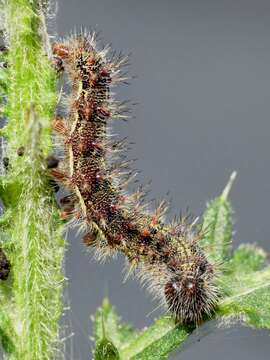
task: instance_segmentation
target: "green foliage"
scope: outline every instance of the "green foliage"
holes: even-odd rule
[[[194,327],[185,326],[177,325],[172,317],[168,316],[164,316],[154,322],[154,324],[140,334],[140,335],[136,340],[131,342],[123,351],[123,359],[142,360],[150,360],[167,359],[169,353],[178,347],[187,337]]]
[[[112,307],[107,298],[105,298],[100,308],[97,310],[94,322],[94,332],[95,338],[101,340],[105,336],[109,338],[117,347],[125,346],[125,344],[130,342],[131,340],[136,338],[138,334],[132,327],[126,324],[121,324],[120,319],[115,310],[114,307]]]
[[[233,173],[228,184],[222,194],[209,204],[203,217],[203,228],[205,235],[202,241],[202,245],[206,250],[210,260],[220,268],[220,273],[217,280],[222,296],[215,312],[212,316],[220,324],[226,326],[239,322],[248,326],[259,328],[270,329],[270,268],[267,264],[267,254],[261,249],[252,244],[242,244],[231,254],[232,222],[232,210],[227,197],[236,173]],[[174,319],[169,316],[163,316],[148,328],[140,332],[130,329],[130,333],[134,332],[134,336],[128,337],[123,342],[119,336],[113,337],[121,325],[113,307],[108,304],[108,299],[96,313],[95,324],[100,323],[103,313],[104,319],[118,319],[115,323],[108,321],[104,321],[105,334],[111,334],[110,339],[118,351],[121,360],[150,360],[167,359],[170,353],[181,345],[193,331],[195,327],[175,323]],[[99,343],[102,331],[95,331],[96,347]],[[208,321],[212,319],[204,319]]]
[[[96,360],[118,360],[120,359],[119,354],[117,349],[111,341],[106,338],[102,338],[101,340],[97,342],[96,350],[94,355]]]
[[[225,322],[227,318],[235,318],[247,325],[253,326],[259,328],[270,329],[270,265],[268,267],[260,271],[251,272],[247,274],[241,273],[237,276],[232,277],[228,276],[227,281],[227,291],[229,295],[221,301],[217,310],[217,316],[223,316]]]
[[[241,273],[247,273],[256,271],[261,270],[266,262],[267,257],[267,253],[262,249],[257,247],[253,244],[241,244],[234,252],[232,257],[228,262],[227,273],[237,276]]]
[[[166,359],[169,353],[178,347],[186,338],[193,328],[192,326],[180,326],[169,316],[164,316],[157,320],[152,326],[145,330],[140,332],[132,328],[128,325],[120,323],[120,319],[116,313],[115,309],[110,304],[107,298],[105,299],[102,305],[97,311],[94,322],[94,332],[96,343],[95,360],[99,359],[101,344],[103,352],[109,344],[117,350],[120,359],[145,360]]]
[[[209,203],[203,217],[202,230],[204,234],[204,237],[201,243],[205,250],[208,253],[210,261],[222,263],[228,257],[231,243],[232,233],[232,210],[230,204],[228,200],[228,195],[231,188],[233,182],[236,176],[235,171],[231,176],[229,182],[221,195]]]

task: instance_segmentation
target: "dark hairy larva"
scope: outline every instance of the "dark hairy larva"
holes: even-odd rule
[[[58,135],[64,149],[65,157],[59,168],[51,170],[51,174],[69,190],[69,196],[61,201],[63,208],[63,218],[69,218],[85,230],[84,243],[96,249],[100,258],[118,251],[125,254],[129,265],[128,275],[134,271],[142,282],[147,285],[147,289],[157,297],[179,321],[198,323],[205,314],[209,316],[217,303],[218,291],[216,284],[216,265],[210,263],[200,245],[201,234],[200,227],[195,221],[187,217],[183,217],[171,224],[164,223],[164,217],[167,207],[164,201],[152,212],[146,211],[143,203],[144,193],[141,187],[132,194],[127,194],[127,186],[134,176],[129,167],[129,162],[121,156],[126,144],[120,141],[113,142],[108,133],[108,123],[112,118],[125,118],[125,107],[115,100],[112,94],[112,87],[126,79],[120,70],[127,60],[121,57],[109,57],[106,49],[101,51],[97,50],[94,37],[86,34],[81,34],[61,43],[54,43],[53,48],[54,57],[60,58],[72,84],[72,88],[69,101],[68,115],[65,119],[57,116],[52,125]]]

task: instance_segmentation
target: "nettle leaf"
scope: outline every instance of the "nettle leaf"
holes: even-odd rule
[[[130,360],[160,360],[167,359],[169,354],[174,350],[182,343],[183,343],[194,328],[193,326],[185,326],[177,325],[172,317],[168,316],[162,316],[161,318],[155,321],[153,325],[140,334],[130,345],[123,349],[121,359]]]
[[[210,261],[217,262],[221,262],[228,258],[229,254],[231,241],[232,237],[232,209],[230,204],[227,198],[234,180],[236,176],[236,172],[233,172],[226,187],[221,195],[209,203],[205,212],[203,216],[202,231],[204,235],[203,239],[201,240],[201,244],[204,249],[208,253]]]
[[[227,198],[236,174],[237,173],[233,173],[229,181],[222,194],[208,205],[203,218],[203,229],[205,236],[202,241],[202,245],[209,255],[210,260],[222,263],[223,276],[221,275],[219,284],[225,297],[220,303],[217,310],[216,317],[228,321],[228,318],[232,320],[237,319],[248,325],[260,328],[270,328],[270,267],[266,268],[262,270],[266,262],[267,255],[265,251],[253,244],[242,244],[236,249],[231,257],[229,256],[232,233],[232,210],[229,202]]]
[[[232,274],[238,275],[240,273],[248,273],[260,270],[262,269],[266,262],[267,257],[267,253],[262,249],[258,247],[254,244],[241,244],[234,252],[232,258],[229,260],[227,268],[227,273]]]
[[[231,294],[221,302],[217,311],[218,316],[223,316],[225,319],[229,317],[237,318],[245,324],[259,328],[265,328],[270,329],[270,266],[265,269],[260,271],[251,272],[247,274],[243,273],[233,278],[233,282],[228,280],[227,290]]]
[[[185,326],[177,325],[172,317],[168,316],[163,316],[148,328],[140,333],[127,325],[118,323],[120,320],[114,309],[110,304],[108,299],[104,299],[102,306],[97,311],[94,323],[94,332],[96,343],[95,360],[104,359],[138,360],[158,360],[167,359],[169,353],[177,348],[187,337],[193,330],[193,326]]]
[[[104,337],[102,340],[98,341],[96,347],[94,356],[95,360],[120,360],[119,353],[117,349],[111,341]]]
[[[114,307],[109,303],[109,299],[105,298],[102,304],[98,309],[94,321],[94,333],[96,344],[104,339],[104,337],[110,340],[113,345],[117,348],[120,349],[133,340],[137,337],[138,332],[129,325],[120,323],[120,318],[117,314]]]

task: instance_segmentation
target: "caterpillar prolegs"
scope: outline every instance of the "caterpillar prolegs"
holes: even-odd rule
[[[133,175],[129,168],[129,163],[119,155],[125,147],[124,141],[113,141],[108,132],[108,124],[112,118],[124,117],[125,106],[115,100],[111,88],[125,79],[121,69],[127,59],[108,55],[108,49],[98,51],[94,35],[81,34],[66,41],[52,45],[58,68],[67,72],[72,88],[68,103],[68,114],[66,119],[58,117],[53,121],[53,127],[62,140],[65,151],[64,159],[57,168],[51,170],[52,175],[69,190],[70,194],[62,199],[64,217],[68,216],[80,223],[87,233],[83,240],[86,245],[95,247],[100,254],[106,255],[117,251],[126,255],[130,266],[153,294],[166,305],[169,311],[181,322],[199,322],[204,314],[210,314],[217,302],[218,292],[216,285],[215,265],[211,264],[198,243],[202,235],[199,226],[186,218],[180,219],[178,223],[166,224],[163,220],[167,205],[163,201],[154,212],[150,213],[144,209],[143,202],[144,193],[140,189],[135,193],[127,195],[125,189]]]

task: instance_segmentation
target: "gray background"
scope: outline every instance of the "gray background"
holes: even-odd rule
[[[238,170],[238,177],[231,193],[231,198],[235,213],[235,246],[241,242],[256,242],[269,251],[270,247],[269,232],[270,174],[269,144],[270,86],[270,0],[111,0],[59,0],[54,31],[63,37],[82,26],[101,30],[104,43],[111,42],[114,49],[128,53],[132,52],[130,74],[138,77],[130,85],[119,88],[119,99],[131,99],[139,104],[132,109],[135,118],[128,123],[117,123],[114,128],[122,135],[135,142],[129,156],[138,158],[136,166],[142,170],[141,181],[152,179],[152,197],[161,198],[169,189],[172,200],[172,213],[189,207],[195,215],[200,215],[204,209],[206,201],[216,196],[223,188],[232,170]],[[66,301],[72,306],[65,319],[68,324],[67,335],[73,330],[76,335],[67,341],[67,359],[85,360],[90,358],[90,344],[88,339],[91,329],[90,318],[106,293],[125,321],[140,327],[150,324],[153,318],[159,316],[158,312],[147,316],[156,307],[149,297],[133,279],[122,285],[123,273],[123,259],[114,260],[104,265],[96,263],[84,248],[79,238],[69,234],[70,243],[67,254],[66,268],[69,284],[66,294]],[[270,343],[266,332],[237,328],[232,330],[219,330],[188,347],[181,354],[181,360],[202,359],[269,359]],[[174,359],[180,359],[180,354],[175,354]]]

